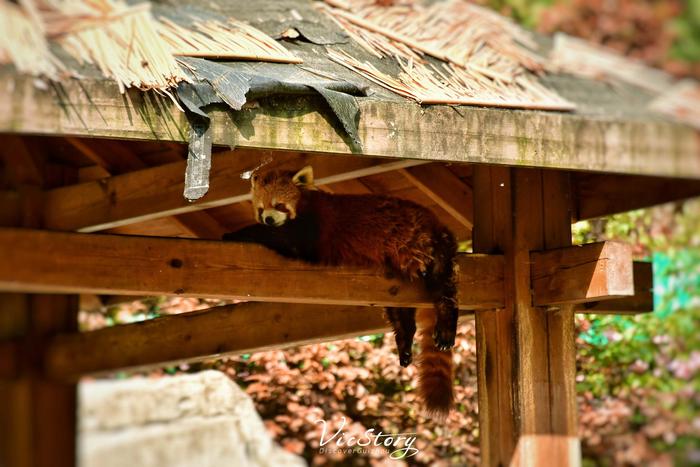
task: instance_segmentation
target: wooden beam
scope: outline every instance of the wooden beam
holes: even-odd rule
[[[634,314],[654,312],[653,278],[653,270],[652,263],[647,262],[635,261],[633,266],[634,284],[634,295],[626,298],[589,302],[577,306],[577,311],[581,313],[602,314]]]
[[[295,96],[235,112],[210,110],[214,145],[345,154],[361,153],[365,155],[390,158],[495,164],[695,178],[700,178],[700,144],[692,128],[658,120],[619,117],[603,119],[583,113],[535,112],[462,106],[457,113],[451,106],[423,106],[403,100],[359,99],[359,131],[362,147],[352,147],[328,116],[327,105],[321,98]],[[187,140],[189,126],[185,116],[167,97],[131,90],[122,95],[115,83],[107,80],[70,80],[44,90],[35,87],[33,78],[18,75],[6,68],[0,74],[0,132],[55,134],[127,139],[141,139],[183,142]],[[332,66],[319,63],[322,71],[333,72]]]
[[[4,135],[1,140],[0,149],[0,160],[2,163],[3,170],[0,174],[0,184],[12,186],[29,185],[40,187],[44,186],[45,164],[45,160],[39,152],[30,148],[28,143],[25,138],[17,135]]]
[[[607,241],[579,246],[569,247],[531,253],[531,270],[533,294],[533,302],[535,306],[559,305],[566,303],[572,304],[616,298],[634,295],[633,264],[631,246],[618,242]]]
[[[461,224],[471,230],[473,223],[473,195],[470,187],[465,184],[444,165],[435,163],[404,169],[400,172],[420,190],[446,211]]]
[[[430,307],[432,303],[421,284],[386,277],[378,270],[318,266],[285,259],[259,245],[185,239],[66,233],[18,229],[0,229],[0,290],[11,291],[116,294],[137,295],[181,295],[245,300],[368,306]],[[460,255],[459,301],[462,309],[492,308],[502,306],[502,259],[497,256],[475,255]]]
[[[159,367],[183,361],[193,361],[225,355],[248,353],[348,338],[388,331],[389,327],[380,309],[369,307],[339,306],[248,302],[234,305],[227,305],[189,313],[161,317],[143,322],[110,327],[95,331],[58,336],[45,348],[44,363],[47,373],[59,380],[77,380],[81,375],[126,369]],[[471,315],[463,315],[461,319],[470,319]]]
[[[577,219],[590,219],[664,203],[700,196],[700,181],[696,180],[654,177],[604,174],[580,173],[575,174],[577,199]]]
[[[480,166],[474,168],[474,251],[486,254],[504,252],[504,307],[494,312],[476,311],[477,368],[479,399],[479,414],[482,464],[492,466],[510,465],[514,458],[522,465],[535,465],[533,451],[549,450],[551,465],[578,465],[580,460],[579,442],[571,443],[571,437],[576,437],[575,357],[573,311],[570,304],[550,313],[532,305],[530,251],[566,246],[570,241],[571,195],[567,175],[563,173],[545,174],[541,170],[525,169],[511,169]],[[524,452],[521,441],[525,436],[537,445]],[[549,435],[546,447],[532,435]]]
[[[184,229],[191,233],[191,235],[197,238],[215,240],[220,240],[224,234],[230,231],[223,226],[213,217],[204,211],[193,211],[173,216],[173,220]]]
[[[250,182],[239,178],[241,174],[257,164],[260,157],[270,153],[246,150],[238,150],[214,155],[210,177],[210,190],[201,201],[190,203],[182,196],[186,161],[172,163],[128,173],[97,181],[58,188],[49,191],[46,196],[45,215],[45,225],[47,229],[70,231],[92,232],[143,221],[240,202],[250,199]],[[411,161],[381,162],[377,160],[354,158],[323,157],[292,153],[274,153],[275,162],[298,163],[310,163],[314,165],[317,184],[321,185],[422,164],[422,161]]]
[[[95,140],[70,137],[65,139],[87,158],[96,164],[103,173],[97,173],[95,179],[102,181],[105,172],[109,175],[121,174],[144,169],[149,166],[123,144],[116,141],[100,140],[98,145]],[[208,214],[202,211],[193,211],[173,216],[173,221],[177,223],[194,237],[208,239],[220,239],[227,230]]]

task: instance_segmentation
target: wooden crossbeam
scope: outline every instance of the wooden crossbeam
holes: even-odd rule
[[[631,247],[619,242],[607,241],[580,246],[568,247],[530,253],[533,296],[533,301],[536,306],[541,306],[580,303],[634,295],[633,265]]]
[[[118,369],[159,367],[182,361],[194,361],[223,355],[249,353],[354,337],[388,331],[389,327],[380,308],[365,307],[248,302],[234,305],[227,305],[189,313],[161,317],[142,322],[111,327],[91,332],[67,334],[56,337],[47,345],[44,357],[44,368],[52,378],[74,380],[85,374],[114,371]],[[464,314],[460,319],[472,319],[471,315]]]
[[[645,313],[654,311],[653,279],[653,270],[652,263],[647,262],[635,261],[633,266],[634,282],[634,295],[629,297],[602,301],[595,301],[581,304],[577,306],[577,311],[581,313],[604,314],[618,314],[622,315],[631,314]]]
[[[387,277],[380,271],[351,268],[323,267],[285,259],[259,245],[181,239],[53,232],[22,229],[0,229],[0,290],[33,292],[94,293],[137,295],[181,295],[245,300],[368,306],[430,307],[432,302],[421,285]],[[480,255],[460,255],[458,262],[460,273],[458,281],[460,306],[464,309],[484,309],[497,308],[503,305],[502,264],[500,256]]]
[[[253,167],[260,158],[268,153],[252,150],[237,150],[213,155],[210,179],[211,189],[201,201],[190,203],[182,196],[186,161],[176,162],[91,182],[57,188],[47,192],[44,214],[44,227],[54,230],[92,232],[134,223],[240,202],[249,199],[250,182],[240,178],[241,173]],[[314,165],[316,183],[321,185],[413,166],[426,163],[422,161],[406,160],[385,163],[372,159],[345,157],[322,157],[296,153],[274,153],[275,161],[297,162],[301,164],[310,163]]]
[[[444,165],[435,163],[400,170],[402,174],[408,179],[420,190],[446,211],[461,224],[471,230],[473,223],[473,196],[471,188],[465,184]]]

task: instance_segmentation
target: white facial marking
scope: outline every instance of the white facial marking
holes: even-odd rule
[[[265,209],[262,213],[259,220],[262,224],[274,226],[280,226],[284,224],[288,218],[288,214],[284,212],[279,211],[275,209]]]

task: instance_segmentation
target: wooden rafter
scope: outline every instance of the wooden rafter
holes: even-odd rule
[[[239,176],[256,165],[261,155],[260,151],[237,150],[213,155],[210,179],[211,190],[200,202],[190,203],[182,197],[186,161],[176,162],[115,176],[111,178],[50,190],[46,195],[44,226],[56,230],[92,232],[143,221],[241,202],[249,199],[250,183]],[[317,184],[326,184],[421,164],[422,161],[379,162],[371,159],[351,158],[335,158],[281,153],[275,155],[275,161],[313,163]]]
[[[400,172],[413,183],[416,187],[446,211],[461,224],[468,229],[472,229],[473,221],[473,196],[470,187],[464,184],[461,180],[442,164],[434,163],[405,169]]]
[[[97,165],[107,175],[117,175],[145,169],[149,167],[138,156],[123,145],[115,141],[99,141],[99,147],[90,140],[69,137],[65,139],[88,159]],[[174,221],[193,236],[208,239],[219,239],[227,231],[215,219],[205,212],[199,211],[172,216]],[[99,177],[101,184],[105,177]]]
[[[608,174],[598,174],[582,173],[575,176],[577,199],[577,219],[589,219],[646,207],[657,204],[684,199],[700,195],[700,180],[662,178],[639,176],[624,176]]]

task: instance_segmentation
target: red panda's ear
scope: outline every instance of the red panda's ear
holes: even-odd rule
[[[303,168],[296,173],[292,178],[292,182],[296,185],[301,186],[309,186],[313,185],[313,170],[312,166],[308,165]]]

